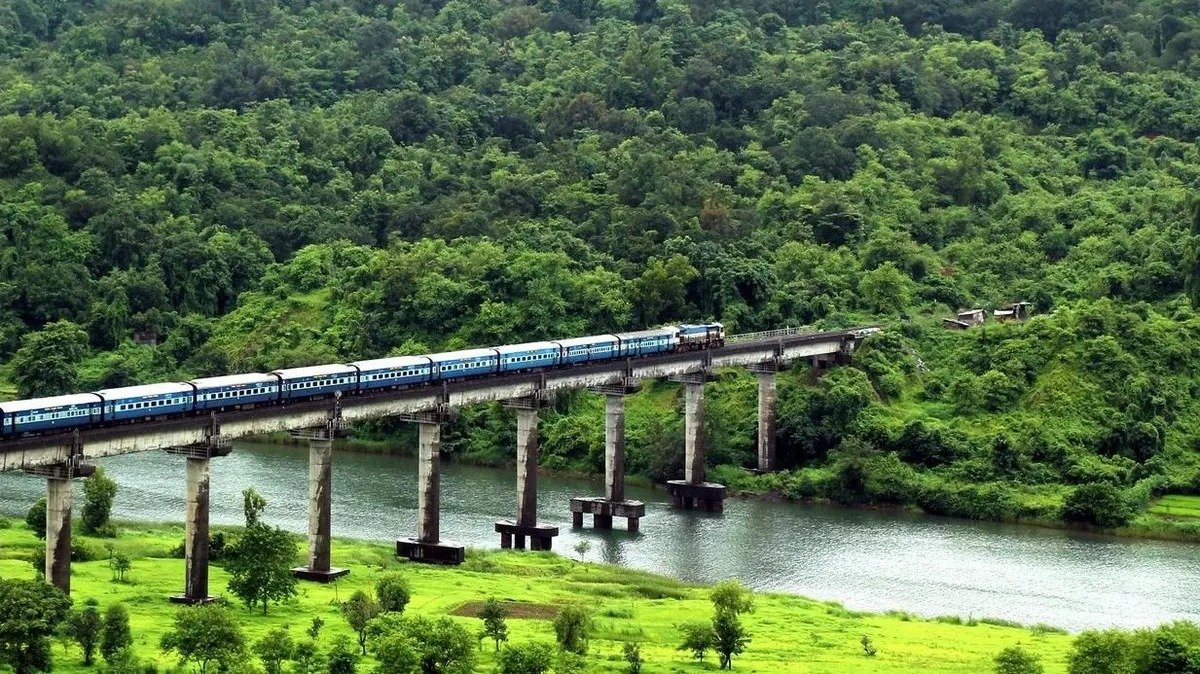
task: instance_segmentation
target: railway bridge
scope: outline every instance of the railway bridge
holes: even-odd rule
[[[159,450],[181,457],[186,465],[185,592],[171,599],[185,603],[208,602],[209,466],[212,459],[229,454],[233,439],[285,431],[308,442],[310,460],[309,489],[308,565],[294,569],[300,578],[327,582],[347,573],[331,564],[331,445],[356,420],[392,416],[419,424],[419,504],[416,536],[397,540],[397,554],[418,561],[458,564],[464,560],[464,546],[441,539],[439,502],[441,429],[462,406],[498,401],[515,410],[517,418],[517,505],[514,519],[495,523],[502,547],[549,549],[558,529],[537,524],[538,411],[559,391],[585,389],[605,397],[605,474],[603,495],[572,498],[570,505],[574,526],[581,526],[589,513],[596,528],[612,528],[613,517],[626,518],[630,531],[636,531],[646,506],[625,498],[625,397],[639,390],[642,380],[668,378],[683,383],[685,392],[685,475],[666,486],[676,507],[721,511],[726,487],[705,480],[704,389],[717,367],[744,367],[758,374],[758,470],[775,470],[775,384],[777,372],[794,362],[809,360],[816,369],[848,361],[861,340],[880,331],[874,327],[821,332],[787,329],[729,337],[723,347],[509,374],[328,399],[304,401],[217,414],[90,429],[72,433],[15,438],[0,442],[0,471],[23,471],[47,479],[46,580],[69,593],[72,479],[94,473],[93,459],[122,454]]]

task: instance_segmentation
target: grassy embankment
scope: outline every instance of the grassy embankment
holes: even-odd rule
[[[297,639],[315,615],[326,620],[321,640],[326,645],[335,634],[351,634],[335,603],[360,588],[369,588],[383,570],[402,569],[414,587],[410,611],[432,615],[454,614],[470,602],[493,597],[532,603],[532,613],[552,614],[555,606],[571,602],[583,602],[595,612],[597,631],[589,654],[590,672],[622,672],[621,643],[639,641],[650,672],[685,672],[717,669],[712,655],[700,664],[674,649],[679,640],[678,623],[709,618],[711,611],[706,588],[686,585],[655,575],[609,566],[583,564],[551,554],[471,551],[463,568],[440,568],[397,561],[388,545],[336,539],[333,552],[336,563],[351,567],[353,573],[334,586],[303,583],[298,598],[263,615],[234,607],[251,641],[273,626],[285,625]],[[757,611],[745,619],[753,638],[747,654],[735,660],[735,669],[744,672],[865,673],[870,672],[988,672],[995,653],[1016,643],[1042,655],[1049,674],[1066,671],[1063,662],[1070,637],[1058,631],[983,622],[955,623],[958,619],[924,620],[901,614],[867,614],[850,611],[838,605],[788,595],[766,594],[757,596]],[[73,599],[96,598],[103,605],[123,601],[130,610],[137,654],[164,669],[176,666],[174,659],[159,652],[158,644],[175,610],[164,598],[179,591],[182,581],[182,560],[168,558],[168,551],[182,539],[182,526],[124,524],[116,540],[83,538],[84,544],[103,556],[106,542],[135,558],[128,583],[114,583],[106,559],[73,565]],[[23,525],[0,529],[0,576],[28,578],[33,575],[28,559],[40,542]],[[509,619],[511,642],[553,641],[553,627],[547,619]],[[55,644],[56,671],[84,671],[78,649]],[[215,594],[224,591],[227,575],[214,566],[211,587]],[[859,641],[868,634],[878,649],[877,657],[864,657]],[[480,653],[479,671],[491,671],[493,654],[487,644]],[[472,632],[480,629],[478,619],[462,617]]]

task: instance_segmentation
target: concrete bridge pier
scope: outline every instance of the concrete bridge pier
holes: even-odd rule
[[[525,549],[527,538],[531,550],[550,550],[553,538],[559,534],[558,527],[537,525],[538,496],[537,492],[538,446],[538,433],[539,411],[547,399],[540,392],[532,396],[505,401],[505,406],[515,410],[517,417],[517,519],[496,522],[495,529],[501,535],[501,549]]]
[[[292,431],[292,437],[307,440],[309,449],[309,515],[308,530],[309,552],[307,565],[291,569],[298,579],[328,583],[348,574],[350,570],[331,566],[332,449],[333,440],[347,436],[348,431],[340,415],[340,410],[334,409],[324,427]]]
[[[638,532],[640,520],[645,514],[645,503],[625,498],[625,397],[640,390],[641,386],[632,380],[615,386],[594,387],[588,390],[605,396],[605,496],[588,498],[580,497],[572,498],[570,504],[573,528],[583,527],[585,514],[592,514],[594,529],[612,529],[614,517],[624,517],[627,521],[627,527],[630,532]]]
[[[187,446],[167,448],[168,453],[186,458],[185,570],[185,588],[182,594],[169,597],[171,603],[194,604],[210,603],[216,599],[209,594],[209,522],[210,500],[210,463],[212,458],[229,455],[231,448],[230,440],[221,436],[214,420],[205,442]]]
[[[396,544],[396,555],[413,561],[446,564],[461,564],[465,559],[465,546],[440,539],[440,454],[442,425],[451,419],[453,411],[446,408],[405,417],[419,425],[418,492],[418,533],[416,537],[398,540]]]
[[[682,375],[671,379],[683,383],[685,388],[685,475],[683,480],[668,480],[667,488],[674,506],[686,509],[697,509],[713,512],[722,512],[726,491],[726,486],[706,481],[705,452],[704,438],[705,432],[705,417],[704,384],[712,378],[705,369],[699,372]]]
[[[749,367],[749,370],[758,376],[758,406],[757,469],[761,472],[772,472],[777,470],[776,449],[776,386],[777,374],[780,367],[778,361],[772,361]]]
[[[82,463],[82,450],[76,442],[65,462],[29,468],[25,472],[46,478],[46,525],[44,575],[46,581],[69,596],[71,588],[71,531],[73,500],[73,478],[92,476],[96,467]]]

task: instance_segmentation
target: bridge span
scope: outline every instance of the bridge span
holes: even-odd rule
[[[185,552],[185,592],[174,600],[191,603],[208,601],[208,486],[210,460],[229,453],[232,439],[285,431],[308,441],[310,453],[309,564],[295,570],[299,577],[326,582],[346,573],[330,563],[331,441],[346,434],[346,425],[364,419],[397,416],[419,424],[419,508],[417,536],[397,541],[397,554],[419,561],[458,563],[464,559],[464,547],[441,539],[439,524],[440,439],[442,426],[454,417],[457,407],[500,400],[517,414],[517,518],[496,523],[503,547],[548,549],[558,529],[537,525],[538,410],[558,391],[587,389],[606,397],[605,495],[571,499],[574,526],[582,526],[584,514],[591,514],[597,528],[610,528],[614,517],[625,517],[632,532],[645,512],[644,503],[624,499],[625,396],[638,391],[643,380],[668,378],[685,384],[685,476],[667,485],[675,506],[720,511],[726,487],[705,480],[704,417],[704,386],[716,368],[745,366],[759,377],[758,469],[775,470],[775,374],[794,361],[810,360],[817,369],[848,361],[861,340],[879,331],[874,327],[822,332],[789,329],[730,337],[723,347],[425,385],[412,388],[282,404],[202,416],[178,418],[0,441],[0,471],[21,470],[47,478],[46,579],[68,592],[72,480],[92,473],[91,459],[161,449],[186,459],[187,497]]]

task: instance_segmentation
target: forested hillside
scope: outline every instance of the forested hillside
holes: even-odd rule
[[[15,396],[210,374],[606,331],[691,319],[719,318],[734,332],[804,324],[833,327],[879,321],[889,328],[856,362],[811,386],[800,371],[781,383],[781,460],[796,471],[768,483],[795,497],[915,504],[935,512],[990,518],[1032,517],[1123,524],[1155,493],[1200,491],[1200,324],[1185,293],[1192,275],[1192,198],[1200,172],[1200,13],[1185,0],[692,0],[408,0],[0,0],[0,351]],[[681,445],[675,388],[659,384],[633,404],[631,467],[655,478],[673,473]],[[545,424],[546,459],[552,467],[595,470],[602,438],[598,402],[580,394],[563,401]],[[744,464],[754,449],[753,381],[730,374],[712,388],[713,462]],[[511,419],[500,409],[479,409],[459,423],[454,450],[498,461],[511,453]],[[1032,301],[1036,318],[1026,324],[945,333],[939,318],[961,308],[1019,300]]]

